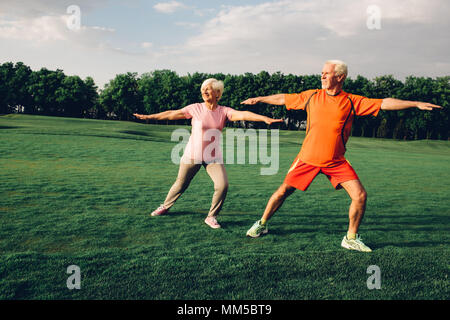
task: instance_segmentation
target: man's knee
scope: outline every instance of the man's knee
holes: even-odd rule
[[[352,201],[361,204],[365,204],[367,199],[367,193],[365,189],[359,180],[352,180],[341,184],[344,189],[346,190]]]
[[[295,190],[296,189],[292,187],[284,183],[276,190],[275,195],[278,198],[285,198],[292,194]]]
[[[357,202],[361,204],[365,204],[367,200],[367,192],[363,189],[361,189],[354,193],[351,198],[352,198],[352,200]]]

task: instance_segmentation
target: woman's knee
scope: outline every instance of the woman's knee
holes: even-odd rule
[[[227,192],[229,186],[227,181],[223,181],[214,184],[214,190],[217,192],[223,192],[221,193]]]
[[[190,182],[190,180],[186,179],[183,177],[177,177],[177,178],[171,187],[177,190],[183,190],[183,191],[189,186]]]

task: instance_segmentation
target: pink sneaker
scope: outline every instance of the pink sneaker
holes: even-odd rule
[[[215,217],[211,216],[209,216],[205,219],[205,223],[210,226],[210,227],[214,229],[221,228],[220,223],[219,225]]]
[[[169,210],[165,208],[164,205],[160,205],[156,210],[151,213],[151,216],[158,216],[166,214],[168,211]]]

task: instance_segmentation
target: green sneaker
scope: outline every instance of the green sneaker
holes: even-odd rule
[[[256,238],[263,234],[267,234],[268,233],[267,222],[265,225],[261,225],[260,220],[259,220],[254,223],[254,225],[247,231],[246,235],[249,237]]]
[[[356,238],[357,239],[351,240],[347,239],[347,235],[346,237],[345,235],[341,243],[341,246],[345,248],[350,250],[354,250],[364,252],[371,252],[372,250],[367,246],[363,243],[361,238],[357,233]]]

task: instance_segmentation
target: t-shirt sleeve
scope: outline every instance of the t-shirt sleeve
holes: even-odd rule
[[[309,90],[299,93],[289,94],[285,94],[285,104],[287,109],[290,110],[292,109],[297,110],[304,110],[305,108],[306,103],[311,95],[316,91],[314,90]]]
[[[228,107],[224,107],[223,110],[224,113],[228,121],[231,121],[232,114],[235,110],[232,108]]]
[[[187,119],[191,119],[193,116],[193,110],[195,106],[196,105],[193,104],[189,105],[181,109],[181,110],[184,114],[186,118]]]
[[[364,116],[368,115],[377,116],[381,108],[381,106],[383,99],[371,99],[363,96],[355,95],[351,95],[350,98],[353,102],[355,110],[357,116]]]

